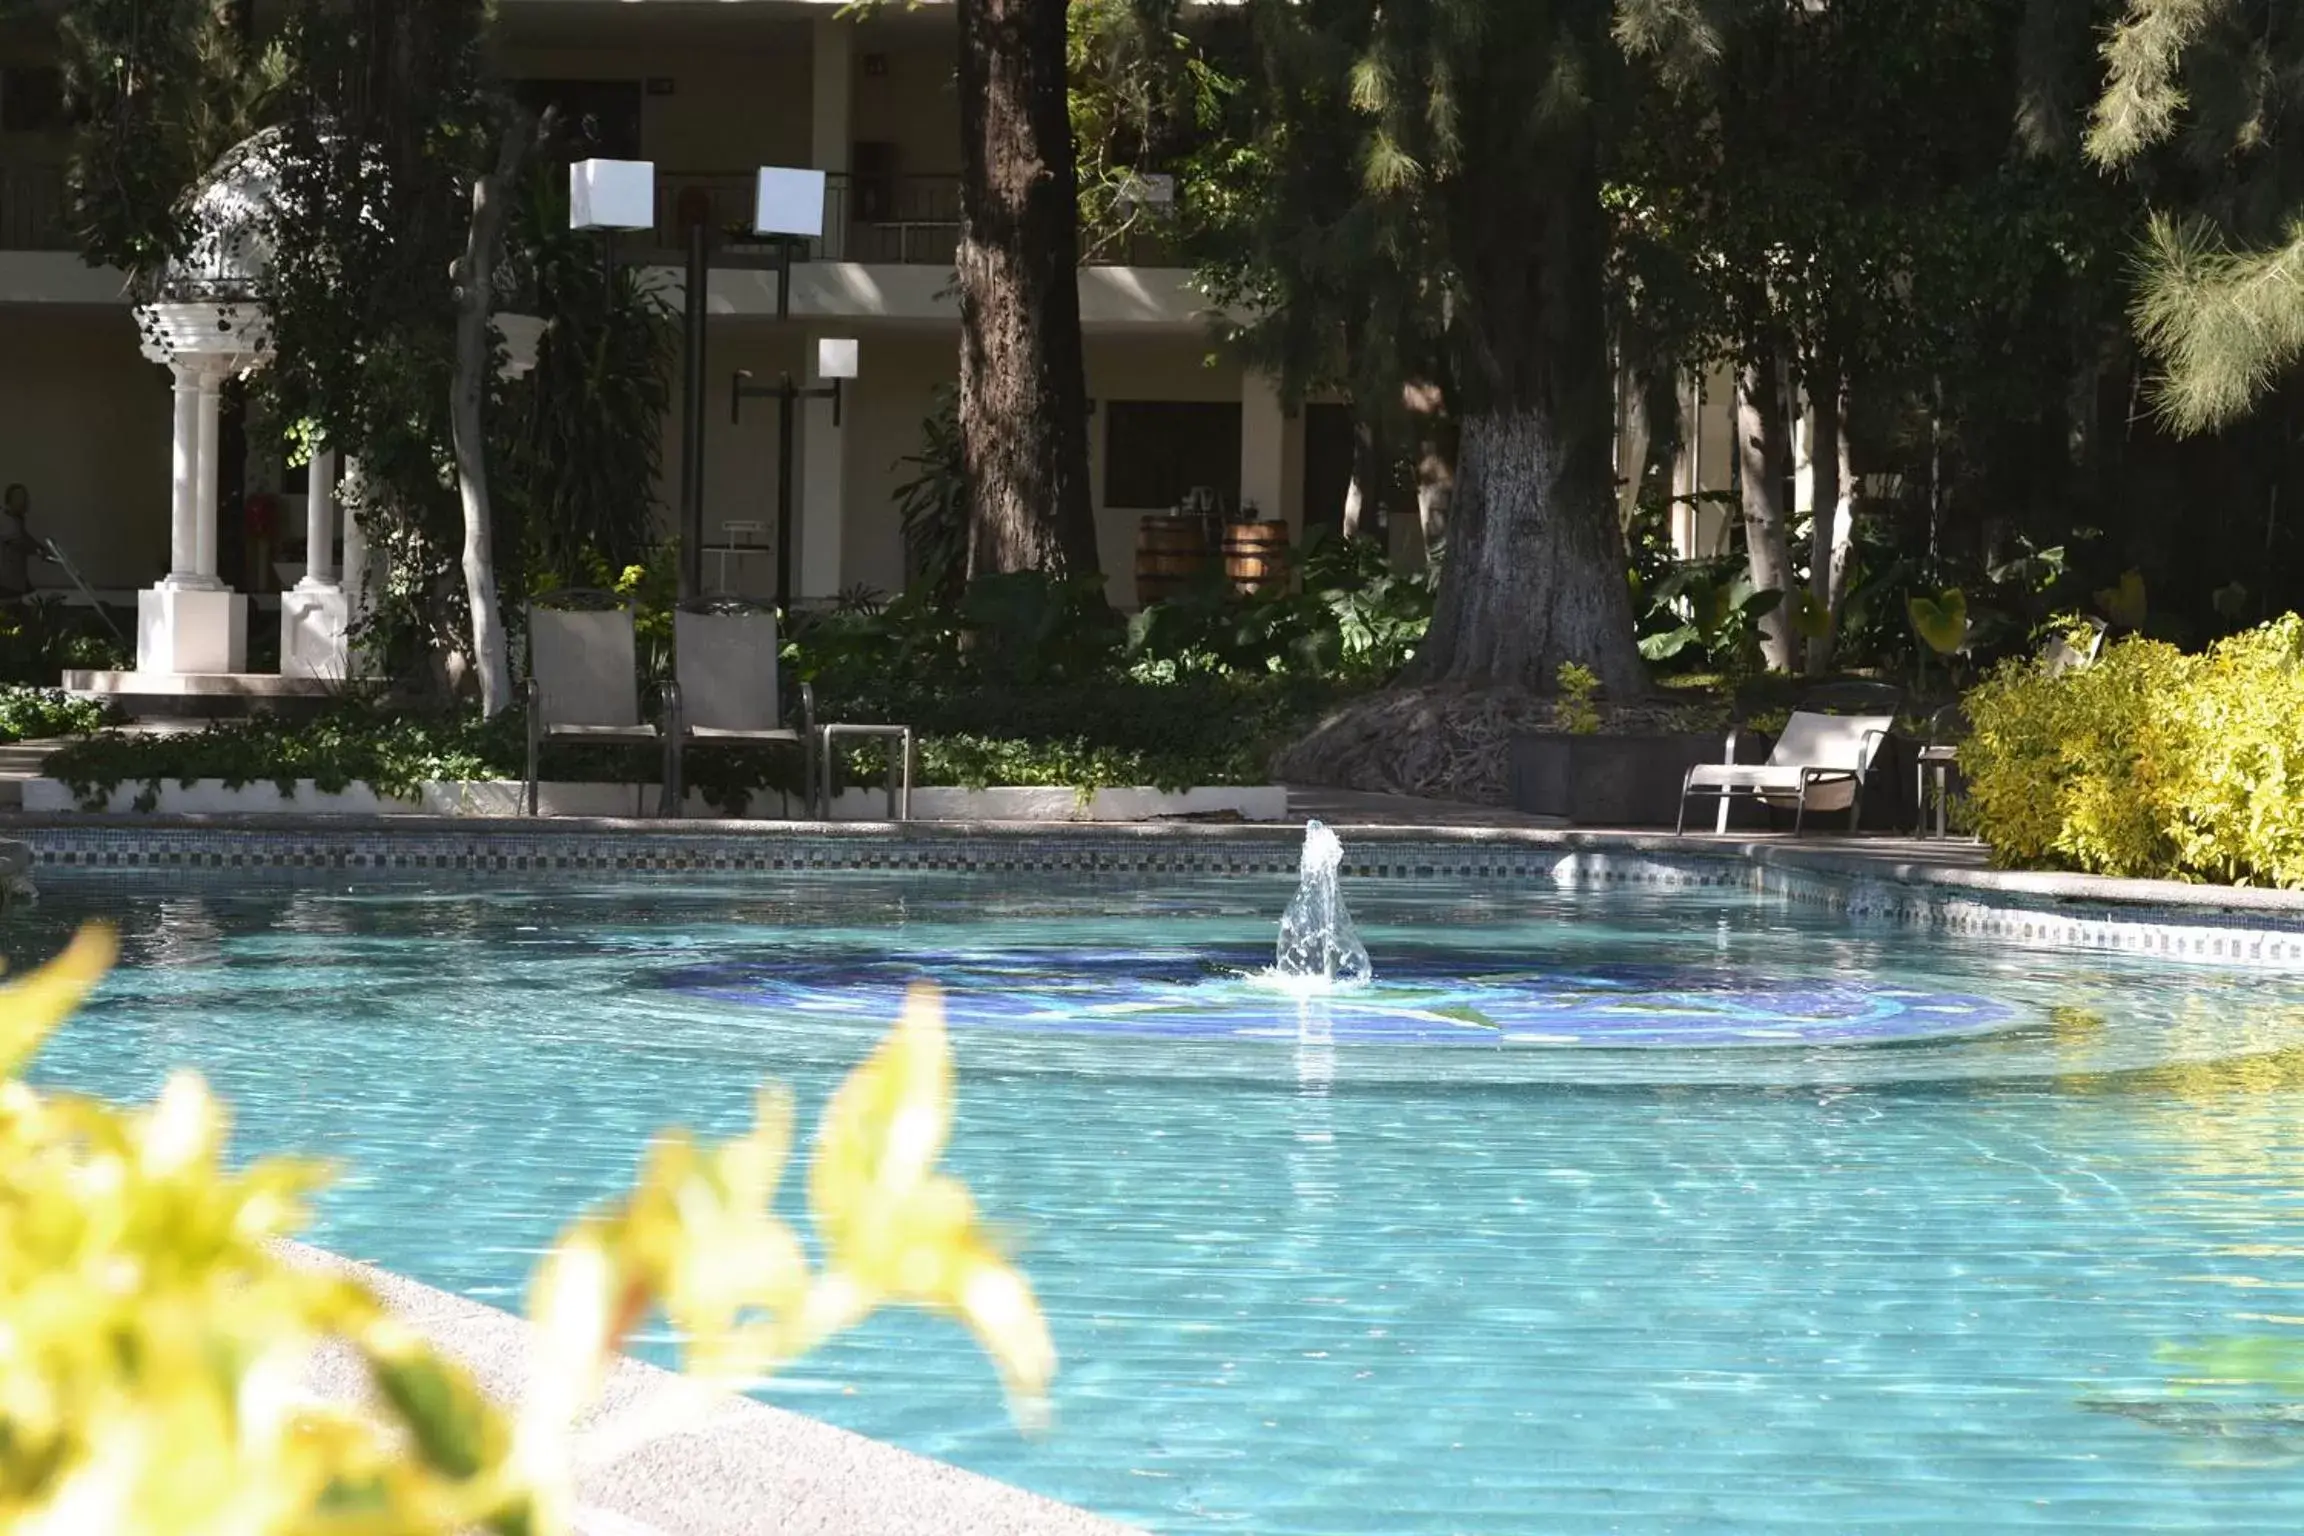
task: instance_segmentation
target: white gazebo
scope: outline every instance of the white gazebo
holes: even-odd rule
[[[276,133],[268,131],[243,142],[218,162],[194,200],[191,220],[199,235],[188,252],[163,271],[154,301],[135,308],[144,356],[171,369],[174,379],[170,568],[159,584],[139,594],[136,671],[125,676],[73,674],[66,685],[123,694],[258,694],[314,691],[345,679],[354,671],[349,635],[365,576],[366,544],[353,517],[344,526],[345,570],[335,565],[338,453],[322,444],[309,458],[305,570],[280,600],[281,662],[278,676],[247,674],[248,596],[233,590],[218,571],[218,413],[223,384],[263,366],[270,356],[269,325],[256,295],[272,258],[269,223],[280,185]],[[508,353],[504,374],[515,377],[533,368],[544,322],[533,316],[499,313],[492,322]]]

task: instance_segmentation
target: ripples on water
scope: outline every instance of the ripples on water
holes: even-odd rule
[[[34,959],[89,913],[124,924],[127,965],[43,1062],[47,1079],[133,1099],[179,1062],[203,1068],[237,1104],[244,1147],[321,1151],[350,1170],[321,1214],[324,1240],[433,1282],[514,1306],[529,1263],[567,1216],[623,1181],[649,1128],[670,1121],[734,1131],[761,1076],[787,1078],[813,1106],[886,1022],[903,981],[930,973],[951,987],[964,1107],[952,1160],[1022,1247],[1065,1354],[1054,1434],[1027,1444],[1008,1427],[990,1371],[949,1324],[891,1316],[807,1362],[772,1395],[793,1406],[1166,1531],[2293,1529],[2304,1475],[2304,980],[2018,951],[1820,917],[1740,894],[1352,886],[1378,982],[1307,998],[1256,981],[1289,880],[994,893],[958,877],[787,880],[325,888],[63,882],[6,932],[11,963]]]

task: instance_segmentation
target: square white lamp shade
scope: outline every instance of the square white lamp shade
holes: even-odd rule
[[[754,231],[759,234],[815,239],[822,236],[826,180],[824,171],[763,167],[758,170]]]
[[[655,163],[595,158],[575,163],[570,166],[570,228],[575,229],[644,230],[655,227]]]
[[[817,344],[817,377],[826,380],[852,380],[858,377],[859,342],[852,338],[819,338]]]

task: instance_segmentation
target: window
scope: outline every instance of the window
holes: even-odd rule
[[[43,133],[57,131],[71,126],[65,103],[61,71],[52,67],[0,67],[0,133]]]
[[[1228,512],[1238,507],[1240,489],[1241,414],[1237,402],[1107,401],[1100,406],[1106,421],[1103,504],[1115,508],[1159,510],[1175,506],[1194,488],[1214,489]]]

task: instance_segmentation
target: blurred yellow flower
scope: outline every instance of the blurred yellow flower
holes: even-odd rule
[[[977,1221],[967,1186],[935,1169],[950,1134],[954,1103],[954,1075],[940,997],[933,988],[916,985],[895,1028],[832,1097],[820,1125],[808,1186],[812,1219],[827,1248],[828,1263],[802,1315],[803,1343],[857,1320],[885,1301],[922,1304],[960,1316],[998,1365],[1020,1417],[1034,1423],[1045,1413],[1045,1390],[1056,1369],[1056,1353],[1033,1292]]]
[[[151,1107],[127,1112],[71,1095],[41,1095],[14,1074],[103,975],[114,953],[109,933],[92,927],[49,965],[0,989],[0,1529],[52,1536],[440,1536],[479,1529],[543,1536],[569,1529],[572,1428],[631,1329],[657,1308],[685,1335],[692,1370],[739,1386],[884,1301],[915,1301],[961,1315],[988,1347],[1023,1406],[1039,1403],[1055,1359],[1030,1288],[978,1231],[966,1188],[933,1170],[951,1126],[952,1070],[934,994],[916,994],[899,1025],[833,1098],[809,1195],[832,1262],[813,1278],[797,1236],[771,1208],[791,1149],[793,1106],[781,1089],[762,1091],[752,1132],[715,1148],[672,1132],[652,1145],[630,1196],[575,1223],[539,1268],[530,1299],[541,1346],[517,1423],[354,1280],[293,1264],[271,1241],[296,1231],[323,1172],[312,1164],[265,1159],[235,1172],[224,1163],[229,1117],[196,1075],[175,1075]],[[333,1340],[365,1362],[379,1406],[355,1410],[312,1402],[302,1384],[316,1346]]]

